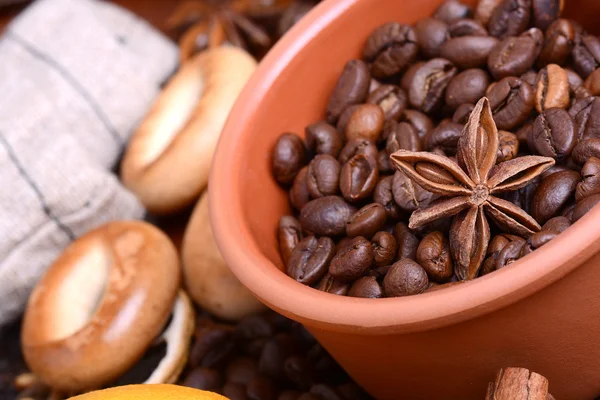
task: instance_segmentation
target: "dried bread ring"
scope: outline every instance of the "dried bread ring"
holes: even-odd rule
[[[101,390],[70,398],[70,400],[166,400],[170,399],[185,400],[227,400],[227,398],[211,392],[203,391],[186,387],[166,384],[155,384],[151,385],[130,385]]]
[[[148,223],[135,221],[109,223],[86,234],[70,245],[48,270],[33,291],[28,303],[23,322],[21,337],[24,357],[31,370],[51,387],[66,392],[78,392],[99,387],[117,378],[137,361],[161,331],[171,312],[179,288],[181,276],[177,251],[166,235]]]
[[[126,151],[121,167],[122,180],[152,213],[159,215],[174,213],[193,203],[207,185],[210,166],[221,131],[239,94],[256,67],[256,62],[246,51],[231,47],[218,47],[202,52],[184,64],[163,90],[150,111],[135,133]]]

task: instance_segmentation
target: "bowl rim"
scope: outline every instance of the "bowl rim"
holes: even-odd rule
[[[393,333],[407,333],[442,327],[479,317],[515,303],[547,287],[572,271],[600,250],[600,207],[596,207],[550,243],[505,268],[475,280],[445,289],[419,295],[399,298],[364,299],[328,294],[298,283],[279,270],[259,249],[245,220],[240,194],[243,153],[239,144],[247,126],[272,85],[291,60],[301,52],[305,44],[314,39],[321,30],[361,0],[329,0],[318,5],[286,34],[265,57],[237,100],[223,130],[214,158],[210,179],[209,202],[211,222],[217,244],[234,275],[259,299],[282,314],[311,326],[341,332],[378,334]]]

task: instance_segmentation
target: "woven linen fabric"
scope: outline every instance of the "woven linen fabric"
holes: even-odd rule
[[[175,45],[136,16],[110,3],[94,0],[39,0],[31,5],[8,26],[0,38],[0,327],[14,319],[24,310],[28,295],[46,269],[73,239],[110,220],[143,218],[144,209],[135,196],[124,188],[112,171],[131,133],[149,108],[164,82],[177,66],[177,50]]]

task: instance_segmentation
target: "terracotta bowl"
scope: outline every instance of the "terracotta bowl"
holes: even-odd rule
[[[482,399],[498,368],[506,366],[524,366],[549,378],[551,391],[557,399],[591,399],[600,393],[600,207],[596,208],[552,242],[509,267],[461,286],[413,297],[381,299],[358,299],[327,294],[299,284],[285,275],[277,247],[276,229],[279,216],[290,213],[286,192],[277,186],[270,172],[270,154],[277,137],[285,130],[303,134],[305,125],[323,118],[327,100],[346,61],[358,56],[368,34],[377,26],[390,20],[411,23],[432,13],[441,0],[329,0],[320,5],[286,35],[262,63],[239,99],[224,130],[214,162],[210,184],[211,217],[217,242],[235,275],[260,299],[271,308],[303,324],[348,372],[357,382],[378,399]],[[567,7],[581,15],[598,15],[600,2],[592,0],[571,1]]]

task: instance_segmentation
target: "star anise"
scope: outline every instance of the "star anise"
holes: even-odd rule
[[[450,245],[458,278],[463,280],[476,278],[485,255],[490,238],[490,230],[487,218],[491,218],[502,231],[526,237],[541,229],[540,225],[523,210],[512,203],[495,196],[501,193],[522,188],[554,164],[554,159],[540,156],[523,156],[496,164],[499,142],[498,130],[494,122],[487,97],[477,103],[464,129],[458,144],[457,163],[447,157],[427,152],[415,152],[400,150],[390,156],[395,167],[424,188],[443,197],[426,207],[413,212],[410,218],[409,227],[414,229],[436,220],[454,216],[450,231]]]

